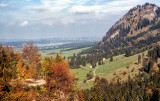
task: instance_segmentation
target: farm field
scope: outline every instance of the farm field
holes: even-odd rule
[[[64,56],[67,58],[71,56],[73,56],[74,53],[77,54],[83,50],[90,48],[91,47],[84,47],[86,48],[75,49],[71,50],[73,49],[69,50],[66,50],[71,48],[56,49],[47,50],[39,51],[40,54],[42,54],[42,58],[48,57],[52,57],[50,56],[55,57],[57,53],[61,55],[62,59]]]

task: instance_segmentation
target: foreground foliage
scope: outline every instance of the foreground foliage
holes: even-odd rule
[[[75,81],[73,76],[70,72],[69,67],[67,62],[65,61],[58,55],[55,59],[51,58],[46,58],[43,60],[41,60],[41,57],[36,46],[31,43],[27,43],[23,48],[22,54],[18,54],[10,47],[9,46],[3,47],[0,44],[0,100],[19,100],[28,101],[35,100],[39,101],[62,100],[67,100],[71,101],[76,100],[83,100],[83,95],[80,90],[79,90],[73,86]],[[46,82],[46,83],[42,85],[39,85],[33,81],[37,79],[39,79]],[[25,81],[28,79],[30,81]],[[34,84],[32,85],[29,84]]]

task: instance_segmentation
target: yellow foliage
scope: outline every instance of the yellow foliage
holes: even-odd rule
[[[49,61],[45,60],[42,62],[42,70],[44,74],[45,75],[46,75],[48,71],[46,70],[49,69],[50,65]]]
[[[4,89],[5,85],[5,80],[4,82],[3,78],[0,78],[0,98],[2,98],[5,92],[3,89]]]
[[[3,99],[3,100],[8,101],[30,101],[31,99],[29,96],[27,92],[21,91],[18,91],[14,92],[9,92],[9,94],[4,98]]]
[[[36,69],[33,63],[30,65],[29,64],[29,69],[27,73],[28,73],[28,76],[32,77],[36,76],[37,72],[36,73]]]
[[[47,57],[47,58],[44,59],[42,63],[42,70],[44,74],[44,76],[48,76],[50,74],[52,66],[53,68],[54,66],[55,63],[54,63],[52,58]]]
[[[26,69],[27,68],[23,67],[22,59],[20,59],[17,64],[17,76],[18,76],[23,79],[26,78]]]

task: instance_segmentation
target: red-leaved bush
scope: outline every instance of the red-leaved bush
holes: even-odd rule
[[[65,92],[66,93],[68,93],[73,90],[73,78],[69,71],[69,70],[68,66],[64,63],[63,62],[59,62],[59,64],[58,62],[54,68],[52,68],[52,71],[51,78],[53,78],[57,84],[57,89],[58,89]]]

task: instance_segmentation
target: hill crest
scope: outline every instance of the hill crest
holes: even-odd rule
[[[106,42],[110,42],[116,40],[118,39],[116,38],[120,38],[125,40],[130,37],[134,37],[144,32],[146,32],[146,34],[142,35],[146,37],[144,38],[147,38],[147,36],[153,34],[151,35],[156,35],[158,31],[152,31],[152,33],[147,33],[147,32],[152,26],[157,25],[160,21],[160,8],[157,6],[153,4],[145,3],[147,4],[140,6],[139,4],[138,6],[131,9],[130,9],[128,13],[123,16],[120,20],[116,22],[106,34],[106,35],[103,39],[99,44],[99,46],[105,45]],[[136,38],[138,39],[134,41],[139,41],[140,39]],[[142,39],[144,39],[143,37]]]

